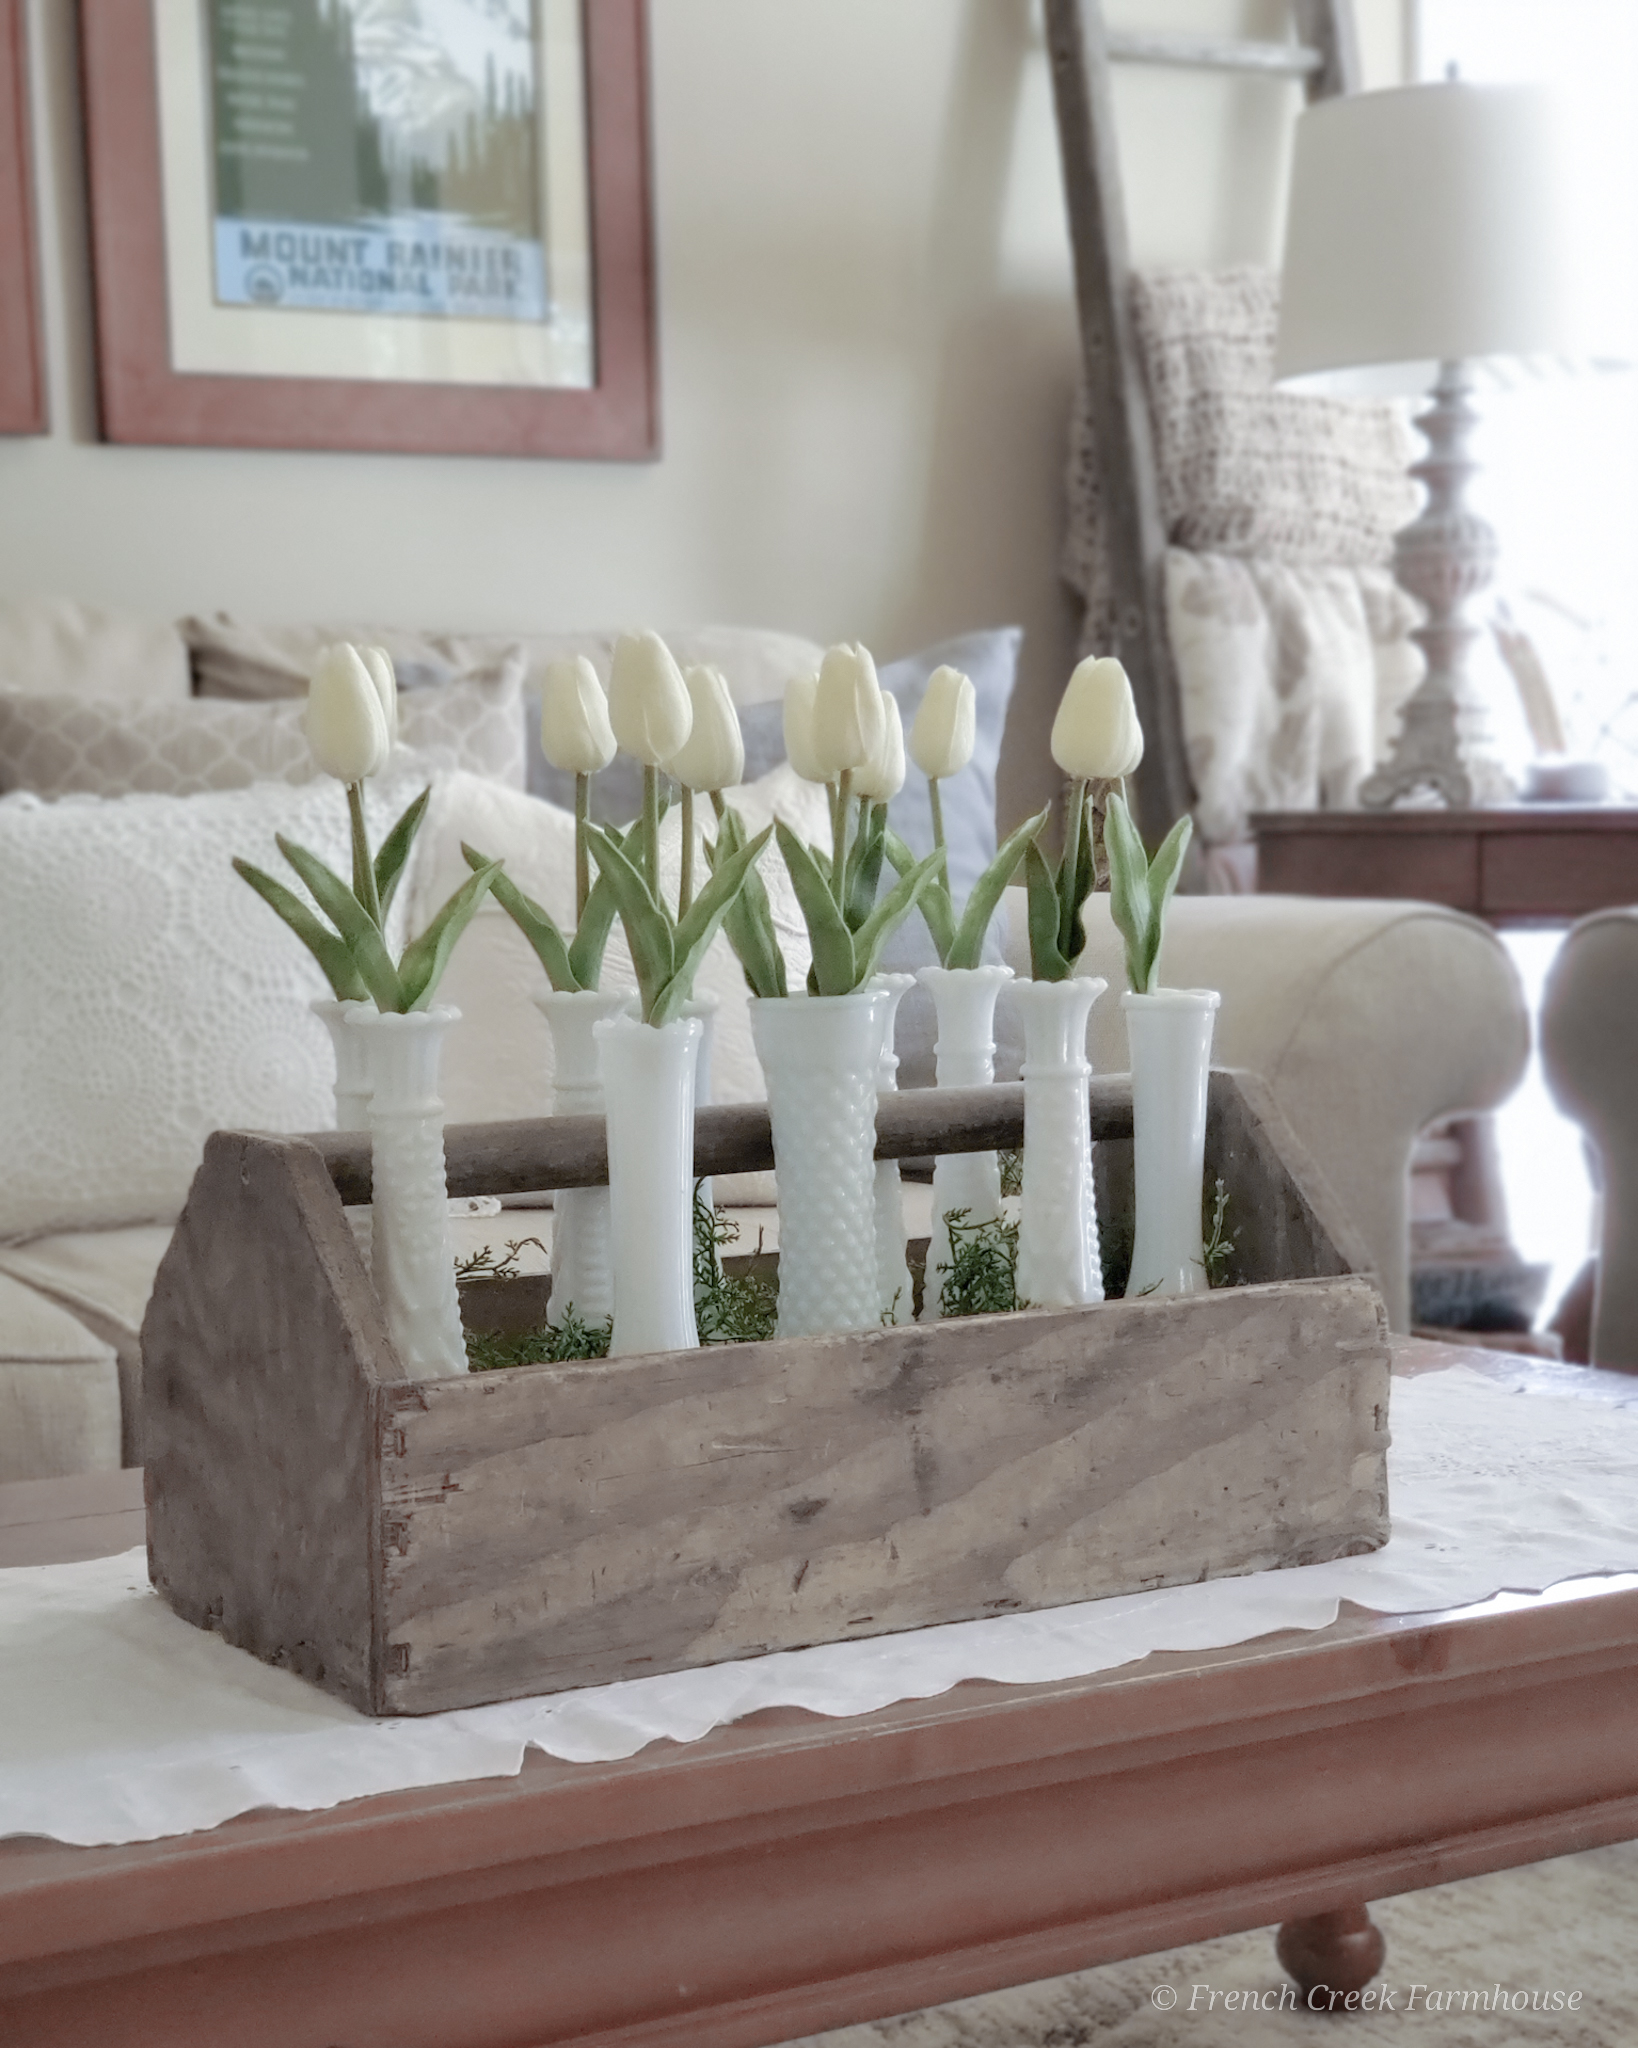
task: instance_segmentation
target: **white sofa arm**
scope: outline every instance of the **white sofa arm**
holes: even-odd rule
[[[1541,1035],[1543,1064],[1550,1090],[1565,1113],[1579,1123],[1597,1153],[1601,1180],[1600,1251],[1590,1353],[1594,1365],[1638,1371],[1638,1056],[1635,1052],[1638,1011],[1638,908],[1599,912],[1577,924],[1566,938],[1551,971],[1543,1001]]]
[[[1250,1069],[1262,1076],[1370,1245],[1394,1328],[1404,1330],[1409,1320],[1408,1174],[1412,1149],[1419,1132],[1441,1115],[1492,1107],[1510,1093],[1522,1075],[1529,1047],[1528,1013],[1520,983],[1505,948],[1488,927],[1450,910],[1414,903],[1252,895],[1177,897],[1169,909],[1161,976],[1170,985],[1216,988],[1223,995],[1212,1056],[1217,1064]],[[1082,971],[1106,976],[1111,991],[1092,1012],[1090,1046],[1097,1071],[1124,1071],[1129,1060],[1117,993],[1126,986],[1122,945],[1102,895],[1088,901]],[[1020,974],[1029,973],[1023,890],[1008,893],[1007,959]]]

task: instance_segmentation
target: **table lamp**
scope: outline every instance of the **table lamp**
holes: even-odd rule
[[[1424,509],[1395,539],[1395,577],[1426,609],[1426,622],[1412,633],[1426,657],[1426,673],[1404,709],[1390,757],[1359,788],[1360,803],[1380,808],[1428,787],[1455,808],[1507,793],[1474,773],[1485,721],[1465,671],[1475,628],[1466,607],[1492,579],[1498,548],[1493,528],[1466,506],[1475,370],[1488,359],[1574,354],[1568,298],[1560,153],[1549,94],[1534,85],[1475,85],[1452,78],[1442,82],[1319,101],[1298,118],[1289,200],[1274,378],[1287,388],[1361,397],[1432,393],[1417,423],[1430,446],[1409,472],[1427,487]]]

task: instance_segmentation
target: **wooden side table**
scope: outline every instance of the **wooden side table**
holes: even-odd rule
[[[1595,910],[1638,901],[1638,807],[1542,805],[1461,811],[1440,809],[1259,813],[1250,820],[1258,851],[1259,892],[1359,898],[1408,898],[1439,903],[1507,928],[1566,924]]]

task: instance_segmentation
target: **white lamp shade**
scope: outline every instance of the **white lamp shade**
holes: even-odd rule
[[[1455,81],[1324,100],[1304,110],[1297,127],[1288,213],[1275,376],[1281,383],[1342,394],[1380,395],[1428,389],[1439,361],[1575,353],[1565,273],[1569,238],[1563,156],[1550,94],[1533,85],[1478,85]]]

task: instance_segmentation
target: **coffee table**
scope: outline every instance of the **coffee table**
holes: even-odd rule
[[[108,1849],[0,1842],[0,2038],[38,2048],[546,2048],[741,2048],[1283,1920],[1344,1970],[1371,1966],[1360,1902],[1638,1835],[1638,1575],[1405,1620],[1349,1612],[1329,1628],[1202,1654],[1157,1656],[1092,1678],[1012,1688],[985,1683],[842,1722],[779,1709],[680,1747],[663,1742],[620,1764],[569,1765],[532,1752],[520,1776],[377,1797],[315,1814],[253,1813],[201,1835]],[[141,1540],[133,1474],[61,1483],[63,1553],[95,1554]],[[0,1498],[0,1564],[51,1548],[49,1501],[39,1485]],[[1405,1342],[1400,1370],[1497,1363],[1486,1354]]]

